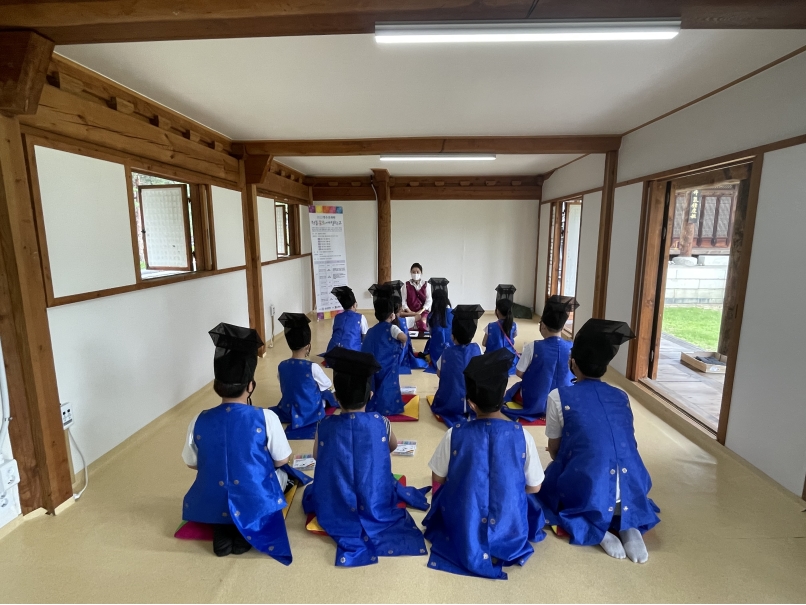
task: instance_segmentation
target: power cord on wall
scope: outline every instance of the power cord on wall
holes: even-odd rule
[[[84,486],[78,493],[74,493],[74,499],[78,501],[88,487],[89,477],[88,472],[88,468],[86,464],[85,459],[78,445],[69,428],[66,428],[70,440],[78,453],[81,460],[84,471],[85,482]]]

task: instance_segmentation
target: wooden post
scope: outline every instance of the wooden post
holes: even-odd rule
[[[610,258],[610,254],[614,206],[614,196],[617,177],[618,159],[618,151],[608,151],[606,154],[603,185],[601,214],[600,221],[595,281],[594,298],[592,308],[592,318],[605,318]]]
[[[21,474],[20,494],[23,511],[28,512],[42,506],[52,513],[58,506],[72,497],[71,477],[60,407],[46,305],[44,282],[19,124],[16,118],[0,117],[0,335],[8,377],[8,386],[13,419],[10,424],[11,441]]]
[[[245,162],[241,159],[239,166],[241,181],[242,201],[244,229],[248,310],[250,328],[255,329],[265,342],[266,338],[265,319],[262,279],[262,271],[256,183],[248,184],[246,179]],[[265,346],[259,350],[259,356],[265,352]]]
[[[391,261],[391,199],[389,183],[389,172],[385,169],[373,169],[373,183],[377,197],[378,225],[378,283],[384,283],[392,280]]]
[[[735,322],[738,311],[737,306],[739,265],[742,254],[750,190],[750,179],[740,181],[736,202],[736,207],[733,217],[733,229],[730,234],[731,242],[728,267],[718,348],[718,352],[723,355],[728,355],[731,339],[736,329]]]
[[[697,220],[691,223],[690,216],[692,209],[692,202],[696,192],[697,196],[697,204],[701,204],[701,200],[698,190],[686,192],[685,203],[685,211],[680,235],[679,250],[680,248],[679,257],[691,257],[694,245],[694,239],[700,222],[701,208],[695,209]]]
[[[732,239],[735,243],[737,236],[741,241],[741,254],[737,254],[735,250],[731,250],[731,264],[735,255],[737,260],[733,278],[735,299],[731,303],[731,326],[726,341],[727,365],[717,432],[717,441],[725,446],[736,367],[736,362],[740,341],[745,299],[749,274],[763,162],[763,154],[754,159],[749,179],[740,186],[733,235]],[[728,308],[723,305],[723,323],[728,316]]]

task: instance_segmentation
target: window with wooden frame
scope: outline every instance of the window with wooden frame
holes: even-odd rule
[[[157,176],[131,171],[133,213],[136,224],[137,246],[139,253],[140,275],[143,280],[189,272],[214,269],[210,205],[207,186],[172,180]]]
[[[277,248],[277,254],[278,258],[285,257],[300,255],[299,209],[299,205],[275,201],[275,221]]]
[[[581,199],[551,203],[548,249],[547,261],[546,286],[547,297],[557,294],[564,296],[575,296],[576,287],[582,204]],[[573,325],[573,313],[569,318],[569,327]]]

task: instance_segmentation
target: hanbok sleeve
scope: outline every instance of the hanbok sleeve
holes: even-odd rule
[[[546,417],[546,436],[550,439],[557,439],[561,437],[564,423],[561,406],[561,402],[558,389],[555,389],[549,393],[547,400]]]
[[[194,434],[195,424],[198,417],[198,413],[191,421],[189,424],[182,453],[182,457],[185,464],[192,467],[196,467],[198,463],[198,450],[194,441]]]

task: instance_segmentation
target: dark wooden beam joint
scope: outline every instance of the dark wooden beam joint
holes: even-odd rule
[[[0,112],[10,116],[36,113],[41,93],[46,81],[47,70],[54,45],[52,41],[32,31],[0,31]]]
[[[269,173],[272,155],[245,155],[243,159],[245,171],[246,184],[250,185],[263,183]]]

